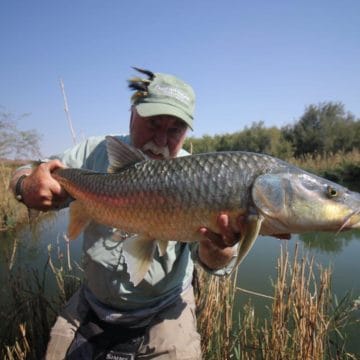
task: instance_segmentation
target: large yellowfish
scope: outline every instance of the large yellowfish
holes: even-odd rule
[[[52,174],[74,200],[70,205],[70,218],[68,233],[69,239],[75,239],[89,222],[93,221],[123,230],[134,235],[124,241],[123,252],[131,281],[136,285],[143,279],[152,260],[157,245],[163,255],[170,239],[183,242],[194,242],[200,239],[199,228],[204,226],[219,233],[216,219],[219,213],[227,213],[232,224],[240,214],[245,220],[239,244],[238,264],[244,259],[259,234],[282,237],[286,234],[319,231],[337,232],[347,229],[360,228],[360,194],[349,190],[339,185],[304,171],[281,160],[267,155],[247,152],[224,152],[200,154],[165,160],[147,160],[141,152],[112,137],[107,137],[107,147],[110,164],[109,173],[101,173],[77,169],[58,169]]]

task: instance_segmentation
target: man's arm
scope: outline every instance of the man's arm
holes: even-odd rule
[[[98,136],[89,138],[73,147],[58,155],[51,158],[52,160],[44,162],[36,167],[26,166],[21,167],[14,172],[9,187],[16,197],[19,190],[21,195],[17,198],[30,208],[43,211],[58,209],[67,204],[68,196],[57,181],[51,176],[51,172],[59,168],[69,167],[82,168],[82,167],[93,168],[93,166],[88,167],[86,163],[91,154],[96,154],[97,159],[100,164],[106,161],[106,149],[104,143],[104,136]],[[24,174],[29,176],[20,179]]]

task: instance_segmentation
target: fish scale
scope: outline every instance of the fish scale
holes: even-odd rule
[[[146,255],[151,262],[151,253],[155,242],[163,243],[165,249],[168,239],[185,242],[199,241],[201,237],[199,227],[206,227],[215,232],[220,232],[216,219],[221,212],[229,215],[230,223],[234,228],[238,217],[242,215],[244,223],[240,240],[238,262],[244,258],[259,234],[283,237],[293,233],[316,231],[336,231],[360,227],[360,194],[351,191],[339,185],[304,171],[281,160],[267,155],[247,152],[225,152],[200,154],[165,160],[144,160],[143,156],[127,145],[121,143],[115,138],[107,137],[110,169],[115,169],[116,173],[100,173],[79,169],[58,169],[51,174],[75,200],[70,206],[70,214],[69,237],[74,239],[91,220],[138,235],[131,240],[125,240],[124,249],[132,254],[129,261],[136,263],[137,252]],[[146,266],[140,271],[135,264],[128,264],[129,268],[141,275],[135,275],[134,283],[140,281]]]
[[[116,174],[102,174],[76,169],[59,169],[53,176],[62,184],[72,197],[86,201],[89,197],[93,199],[91,214],[97,221],[132,232],[145,231],[150,232],[156,238],[167,239],[170,231],[174,240],[189,241],[194,241],[199,239],[198,228],[203,225],[217,229],[215,218],[219,211],[232,213],[243,209],[247,204],[247,193],[244,189],[244,184],[239,180],[247,178],[246,182],[251,181],[250,177],[245,177],[236,171],[237,168],[249,168],[249,164],[256,161],[260,164],[258,155],[230,153],[205,154],[160,161],[154,160],[136,164]],[[118,208],[111,207],[112,215],[104,211],[110,203]],[[262,156],[262,169],[266,166],[268,156]],[[68,181],[76,190],[68,188]],[[193,229],[188,229],[188,223],[193,225]],[[146,224],[139,223],[146,218]],[[243,174],[248,173],[245,169]],[[192,221],[195,216],[196,222]]]

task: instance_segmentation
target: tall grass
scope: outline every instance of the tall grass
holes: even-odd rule
[[[27,211],[25,206],[21,204],[14,198],[13,194],[9,190],[9,182],[11,174],[14,170],[14,166],[0,162],[0,231],[7,231],[27,221],[28,215]]]
[[[211,276],[202,271],[198,270],[200,292],[197,297],[197,308],[198,326],[202,341],[203,358],[207,360],[254,359],[272,360],[277,359],[342,359],[351,360],[356,359],[356,355],[347,352],[344,333],[352,318],[354,308],[349,297],[337,303],[331,292],[331,269],[315,268],[314,259],[304,255],[300,257],[296,246],[292,261],[288,252],[282,250],[277,263],[277,276],[273,284],[274,292],[272,297],[267,296],[270,305],[268,318],[262,319],[257,318],[254,306],[250,302],[235,311],[234,303],[244,290],[237,286],[235,273],[232,277],[220,278]],[[40,359],[45,351],[51,325],[61,305],[68,299],[78,286],[80,281],[73,268],[69,270],[67,256],[49,247],[49,259],[41,274],[35,271],[14,271],[9,279],[11,289],[8,309],[17,309],[1,313],[1,321],[8,325],[2,336],[0,352],[1,359]],[[46,292],[46,277],[58,286],[58,294],[52,299]]]
[[[344,298],[342,302],[337,303],[331,292],[331,269],[315,269],[314,260],[304,255],[300,258],[296,247],[292,262],[288,252],[282,251],[278,260],[277,271],[277,277],[274,283],[274,294],[268,318],[261,320],[256,317],[255,309],[250,302],[241,309],[239,314],[234,314],[233,304],[235,296],[241,296],[236,285],[236,276],[227,279],[211,277],[200,271],[201,296],[197,298],[199,310],[198,324],[202,337],[202,348],[205,359],[213,360],[242,359],[262,359],[266,360],[279,359],[356,359],[356,355],[347,352],[345,338],[343,334],[352,317],[353,306],[349,298]]]
[[[75,262],[71,261],[71,267],[69,267],[70,260],[67,246],[59,242],[55,247],[48,246],[48,260],[41,271],[30,269],[19,264],[15,265],[9,262],[9,266],[5,282],[1,291],[7,295],[7,301],[0,307],[0,320],[2,324],[0,335],[0,358],[8,360],[23,359],[31,359],[35,360],[43,358],[49,337],[50,329],[61,307],[77,289],[80,283],[81,270]],[[49,291],[49,287],[56,282],[56,291]],[[14,246],[21,246],[21,244],[15,245],[17,239],[14,239]]]
[[[197,311],[198,329],[201,335],[202,343],[202,350],[205,359],[229,359],[232,352],[233,343],[231,334],[232,330],[233,314],[233,304],[235,299],[236,289],[235,284],[236,274],[229,278],[221,278],[210,276],[199,268],[197,271],[199,284],[199,291],[196,298],[197,306]]]
[[[355,149],[353,151],[346,153],[339,152],[339,153],[327,155],[309,155],[303,158],[294,158],[288,159],[289,162],[299,167],[318,174],[336,182],[345,183],[357,183],[360,175],[360,151]]]

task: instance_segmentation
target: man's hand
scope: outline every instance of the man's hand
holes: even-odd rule
[[[235,225],[231,226],[228,214],[220,214],[217,219],[217,223],[221,233],[215,233],[204,227],[200,228],[199,231],[203,236],[203,240],[200,241],[199,246],[199,257],[202,263],[206,265],[209,268],[214,270],[222,268],[228,264],[236,253],[236,248],[233,247],[240,239],[245,227],[244,222],[244,217],[240,216],[238,217]]]
[[[39,164],[22,182],[21,189],[22,201],[28,208],[44,211],[46,211],[59,208],[68,198],[68,194],[64,191],[59,183],[51,176],[51,172],[59,168],[64,168],[65,166],[58,160],[52,160],[48,162]],[[14,185],[21,174],[15,174],[10,186],[14,189]]]

